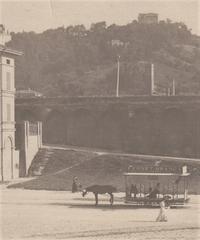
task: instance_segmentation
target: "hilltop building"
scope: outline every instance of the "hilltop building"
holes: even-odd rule
[[[154,24],[158,23],[158,14],[154,13],[140,13],[138,16],[138,22],[144,24]]]
[[[25,90],[27,89],[23,90],[17,90],[16,93],[16,97],[19,98],[27,98],[38,97],[42,97],[43,95],[42,93],[35,91],[29,88],[30,89]]]
[[[8,33],[5,29],[3,25],[0,25],[0,176],[0,180],[5,181],[13,178],[18,177],[19,159],[19,152],[15,150],[15,106],[15,76],[14,78],[15,62],[14,57],[22,55],[22,53],[12,49],[6,48],[5,43],[11,39]]]

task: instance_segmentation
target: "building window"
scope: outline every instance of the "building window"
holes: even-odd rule
[[[11,90],[11,76],[10,72],[7,72],[6,75],[6,88],[7,90]]]
[[[9,64],[10,64],[10,59],[6,59],[6,63]]]
[[[7,104],[7,121],[11,121],[11,105],[9,104]]]

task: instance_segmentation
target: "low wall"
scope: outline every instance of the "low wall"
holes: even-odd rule
[[[35,136],[29,136],[28,141],[27,151],[26,156],[26,168],[28,169],[30,166],[33,159],[41,146],[38,143],[38,137],[37,135]]]
[[[27,175],[28,171],[33,159],[37,153],[38,151],[42,146],[42,126],[41,122],[31,123],[27,121],[26,121],[22,123],[18,123],[16,129],[16,147],[19,151],[19,175],[20,177],[24,177]]]

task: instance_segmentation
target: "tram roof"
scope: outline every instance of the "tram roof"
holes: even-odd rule
[[[155,172],[157,173],[147,172],[128,172],[124,173],[124,176],[181,176],[186,177],[190,175],[190,173],[183,173],[185,174],[181,173],[163,173]]]

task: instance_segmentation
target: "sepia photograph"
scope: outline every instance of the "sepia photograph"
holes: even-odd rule
[[[200,240],[200,0],[0,0],[0,240],[53,240],[57,239],[82,240]]]

